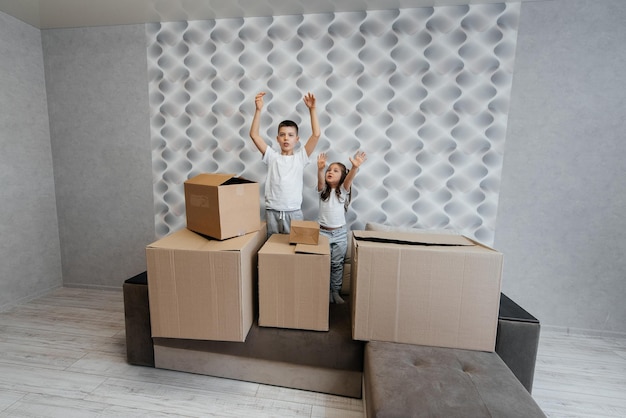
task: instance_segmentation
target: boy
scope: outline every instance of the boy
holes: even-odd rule
[[[301,208],[302,198],[304,168],[309,162],[309,157],[315,148],[320,137],[320,129],[316,111],[316,99],[310,92],[305,95],[303,101],[309,109],[312,133],[304,146],[296,150],[295,148],[299,140],[297,123],[289,120],[282,121],[279,125],[276,139],[280,148],[280,153],[269,146],[259,134],[259,129],[264,92],[259,92],[255,98],[255,112],[250,131],[250,137],[263,156],[263,162],[269,167],[265,187],[265,196],[267,231],[268,236],[275,233],[290,234],[290,223],[292,219],[302,220],[303,216]]]

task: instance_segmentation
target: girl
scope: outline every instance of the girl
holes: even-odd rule
[[[330,290],[330,303],[345,303],[339,293],[342,286],[344,260],[347,250],[347,233],[345,215],[350,199],[351,185],[360,165],[366,160],[366,153],[358,152],[350,160],[352,167],[349,171],[344,164],[337,162],[331,163],[325,173],[326,161],[326,153],[321,153],[318,157],[318,181],[317,190],[320,195],[319,206],[319,215],[320,233],[329,238],[331,255]]]

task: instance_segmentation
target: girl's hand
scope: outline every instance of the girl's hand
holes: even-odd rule
[[[350,162],[354,168],[358,168],[362,163],[366,161],[367,157],[365,152],[358,151],[353,158],[350,158]]]
[[[325,168],[326,164],[326,160],[327,158],[325,153],[321,153],[318,155],[317,162],[318,170],[322,170]]]

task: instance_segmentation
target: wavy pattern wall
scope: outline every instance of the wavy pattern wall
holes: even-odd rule
[[[350,228],[362,229],[367,221],[393,225],[454,229],[489,245],[493,242],[519,16],[520,3],[510,3],[381,11],[193,21],[147,25],[149,86],[156,231],[160,237],[185,226],[183,181],[201,172],[233,173],[259,182],[263,193],[266,168],[248,135],[254,109],[254,96],[259,90],[268,92],[260,131],[274,145],[278,121],[291,118],[300,124],[302,140],[310,135],[308,112],[301,98],[309,90],[317,97],[322,136],[315,152],[328,152],[331,161],[348,162],[348,157],[361,149],[369,155],[354,183],[352,203],[347,215]],[[306,219],[317,219],[316,166],[314,157],[306,169],[303,209]]]

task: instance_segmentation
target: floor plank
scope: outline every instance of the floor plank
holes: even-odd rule
[[[533,387],[533,396],[539,405],[549,417],[626,417],[626,339],[588,336],[552,331],[542,331],[540,338],[538,356]]]
[[[364,416],[362,400],[279,387],[132,365],[126,361],[122,292],[89,289],[61,288],[42,297],[0,313],[0,417],[245,417],[268,417],[355,418]],[[626,339],[584,336],[555,331],[542,330],[532,395],[548,417],[626,417]]]
[[[361,400],[269,386],[253,383],[131,365],[126,360],[123,309],[123,294],[119,292],[84,289],[64,288],[0,314],[0,417],[59,417],[120,416],[252,417],[363,417]]]

